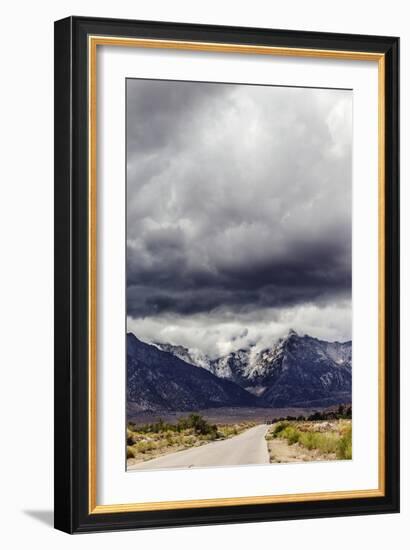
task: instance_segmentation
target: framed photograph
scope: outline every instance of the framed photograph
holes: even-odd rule
[[[55,23],[55,527],[67,533],[399,512],[399,127],[398,122],[399,38],[73,17]]]

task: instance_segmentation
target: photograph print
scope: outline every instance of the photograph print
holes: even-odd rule
[[[126,79],[127,262],[126,267],[127,344],[126,433],[127,471],[144,470],[309,462],[352,459],[352,90],[161,80]]]

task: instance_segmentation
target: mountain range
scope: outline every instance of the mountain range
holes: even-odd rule
[[[254,347],[239,350],[213,360],[203,353],[180,346],[163,343],[148,344],[141,341],[130,332],[127,336],[127,401],[134,411],[188,411],[219,407],[319,407],[351,402],[352,374],[352,342],[329,342],[306,335],[301,336],[291,329],[286,337],[273,342],[271,346],[259,351]]]
[[[130,332],[127,336],[127,405],[132,404],[133,411],[189,411],[217,407],[259,406],[258,398],[230,380],[219,378],[209,371],[203,368],[195,366],[168,352],[160,350],[155,346],[140,341]]]

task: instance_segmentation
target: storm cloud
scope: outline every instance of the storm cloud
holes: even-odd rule
[[[351,337],[351,155],[352,91],[129,79],[127,83],[127,311],[129,328],[151,340],[167,339],[171,342],[194,346],[215,354],[226,348],[257,342],[266,338],[266,326],[272,334],[291,327],[340,340]]]

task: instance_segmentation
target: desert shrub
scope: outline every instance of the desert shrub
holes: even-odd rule
[[[280,433],[290,425],[289,422],[283,421],[281,421],[276,424],[272,432],[273,437],[278,437]]]
[[[310,450],[316,449],[325,454],[334,453],[338,452],[340,437],[335,433],[301,430],[288,422],[280,422],[275,427],[273,433],[273,437],[279,437],[287,440],[290,445],[298,443]]]
[[[127,446],[127,459],[134,458],[134,450],[131,446]]]
[[[183,442],[184,446],[191,446],[195,444],[196,440],[197,440],[195,436],[191,435],[190,435],[183,437]]]
[[[314,421],[319,420],[323,420],[323,414],[320,414],[322,413],[316,411],[308,417],[308,420]]]
[[[152,450],[156,447],[154,442],[150,441],[139,441],[135,446],[136,452],[144,454]]]
[[[343,431],[341,438],[339,439],[336,451],[337,457],[339,459],[350,460],[352,457],[352,425],[348,425]]]
[[[285,439],[291,444],[297,443],[301,434],[299,430],[297,429],[287,421],[279,422],[275,427],[272,433],[272,437],[275,438],[279,437],[280,438]]]
[[[184,444],[184,435],[182,434],[175,434],[172,439],[172,445],[175,446],[179,446]]]
[[[199,437],[203,441],[213,441],[217,439],[220,435],[217,431],[213,431],[208,434]]]
[[[134,440],[134,436],[133,432],[128,429],[127,430],[127,444],[128,446],[132,446],[133,445],[135,441]]]
[[[127,437],[132,437],[132,433],[137,430],[141,434],[162,434],[166,433],[168,438],[168,432],[179,433],[188,431],[192,434],[202,435],[217,434],[217,426],[209,424],[202,416],[196,413],[192,413],[188,416],[179,418],[176,424],[173,424],[165,422],[160,418],[157,422],[142,425],[132,431],[128,430],[127,433]]]
[[[289,444],[293,444],[298,443],[301,435],[301,432],[292,426],[288,425],[290,426],[285,427],[279,434],[279,437],[287,439],[289,443]]]
[[[160,417],[157,422],[146,424],[139,426],[133,430],[142,433],[147,434],[150,433],[162,433],[168,431],[176,431],[177,427],[173,424],[164,422]]]
[[[327,454],[336,452],[338,443],[338,436],[335,434],[315,432],[303,432],[299,440],[300,444],[304,446],[310,450],[317,449],[323,453]]]
[[[167,442],[169,445],[173,444],[173,442],[175,435],[173,431],[168,430],[165,434],[165,438]]]
[[[306,417],[306,420],[313,421],[329,420],[346,419],[352,419],[352,408],[351,404],[341,404],[330,409],[326,409],[321,411],[316,411]]]
[[[196,434],[201,435],[206,435],[218,432],[217,431],[217,427],[215,425],[211,425],[200,415],[195,413],[191,413],[188,417],[180,418],[178,421],[179,432],[180,431],[188,429],[193,429]]]
[[[134,436],[135,435],[133,430],[130,429],[130,425],[128,425],[127,430],[127,445],[131,446],[135,443]]]
[[[233,436],[238,435],[239,432],[237,426],[233,425],[224,425],[219,428],[220,432],[222,433],[218,434],[228,438]],[[218,428],[214,431],[218,432]]]

